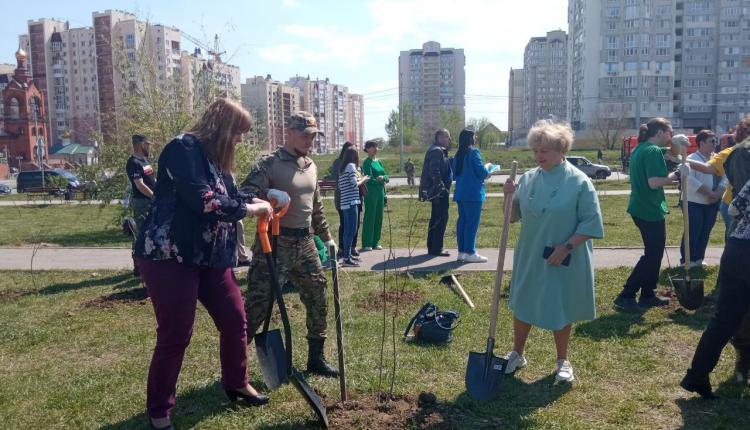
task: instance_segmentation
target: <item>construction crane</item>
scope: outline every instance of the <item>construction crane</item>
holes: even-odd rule
[[[187,39],[191,42],[197,47],[205,50],[207,54],[213,56],[215,61],[218,63],[222,63],[221,56],[227,52],[225,51],[219,51],[219,38],[218,34],[215,34],[214,39],[214,48],[208,46],[197,38],[188,34],[181,30],[181,34]]]

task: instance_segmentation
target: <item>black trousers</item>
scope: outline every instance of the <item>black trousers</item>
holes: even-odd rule
[[[719,288],[719,296],[716,311],[703,334],[696,349],[689,371],[693,377],[699,380],[707,380],[709,374],[715,367],[720,357],[722,351],[730,339],[740,327],[747,312],[750,307],[750,271],[746,269],[750,258],[750,241],[731,238],[727,242],[721,260],[718,278]]]
[[[449,192],[443,191],[431,201],[431,215],[428,226],[427,247],[429,254],[440,254],[443,250],[444,237],[449,215]]]
[[[654,291],[657,284],[663,256],[666,238],[666,229],[664,220],[658,221],[647,221],[636,217],[632,217],[635,224],[639,230],[644,244],[644,255],[640,258],[626,282],[620,296],[626,298],[635,298],[637,292],[641,290],[641,298],[647,298],[655,295]]]

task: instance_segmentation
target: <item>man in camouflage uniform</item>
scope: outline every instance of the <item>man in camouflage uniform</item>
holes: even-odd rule
[[[315,138],[319,132],[316,119],[308,112],[296,112],[289,119],[285,146],[262,158],[241,185],[243,191],[254,193],[262,198],[277,201],[279,207],[289,203],[289,210],[281,220],[281,230],[278,238],[276,264],[279,282],[283,287],[289,279],[299,289],[301,302],[305,305],[307,314],[306,322],[309,351],[307,366],[308,372],[333,377],[338,376],[338,370],[327,362],[324,355],[324,345],[327,327],[327,302],[326,298],[327,282],[313,238],[313,233],[319,236],[326,244],[326,248],[335,244],[330,235],[317,183],[317,166],[308,156]],[[273,296],[268,266],[256,236],[249,271],[249,284],[245,302],[247,318],[248,338],[252,338],[267,317],[268,305]]]

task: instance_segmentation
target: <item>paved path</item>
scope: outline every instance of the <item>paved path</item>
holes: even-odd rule
[[[410,256],[407,249],[394,249],[395,258],[386,263],[387,250],[363,252],[361,267],[344,269],[358,271],[392,269],[408,269],[412,271],[496,271],[498,253],[496,249],[479,249],[479,253],[489,258],[488,263],[459,263],[455,261],[456,250],[449,250],[451,257],[434,257],[427,255],[425,249],[415,249]],[[129,248],[91,248],[43,247],[38,249],[34,258],[34,268],[41,270],[71,269],[76,270],[115,270],[133,268]],[[638,260],[642,252],[642,248],[595,248],[594,256],[596,268],[627,266],[632,267]],[[33,248],[27,247],[0,248],[0,270],[30,270]],[[712,247],[707,249],[705,262],[710,265],[718,265],[723,248]],[[679,264],[679,248],[668,246],[667,250],[672,266]],[[513,252],[509,250],[504,266],[507,271],[512,268]],[[662,265],[667,266],[666,255]]]

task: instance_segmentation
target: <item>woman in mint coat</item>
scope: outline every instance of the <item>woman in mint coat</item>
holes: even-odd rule
[[[362,251],[369,251],[373,249],[383,249],[380,243],[382,226],[385,195],[385,185],[389,180],[388,176],[380,160],[375,157],[378,151],[377,142],[373,141],[367,141],[364,148],[369,157],[363,162],[362,169],[362,173],[370,178],[366,183],[367,192],[364,198],[364,215],[361,227],[362,235]]]
[[[516,184],[508,180],[503,187],[507,197],[513,191],[511,221],[521,220],[521,229],[514,254],[509,306],[514,314],[514,349],[507,355],[508,363],[505,373],[511,373],[528,364],[523,350],[532,325],[553,331],[557,355],[556,381],[569,382],[574,381],[573,368],[567,356],[572,322],[595,319],[593,247],[591,239],[603,237],[602,217],[596,192],[590,179],[582,172],[566,161],[565,156],[573,143],[573,133],[569,125],[539,120],[528,133],[528,142],[538,166],[524,173]]]

